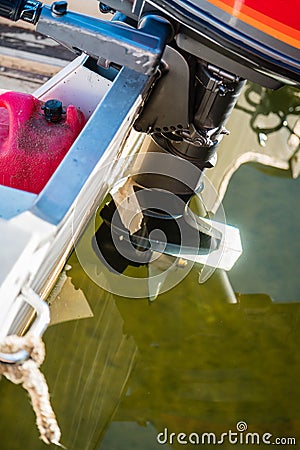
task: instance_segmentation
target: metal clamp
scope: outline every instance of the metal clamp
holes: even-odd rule
[[[23,300],[35,310],[36,315],[35,319],[30,328],[27,332],[35,336],[42,336],[50,322],[50,313],[48,304],[37,294],[30,288],[23,288],[20,296]],[[19,364],[23,362],[28,359],[29,355],[26,350],[21,350],[14,353],[6,353],[0,352],[0,363],[13,364]]]
[[[114,22],[109,22],[65,10],[59,15],[53,11],[53,7],[43,6],[37,27],[38,32],[53,38],[72,51],[79,53],[83,52],[101,61],[106,60],[111,61],[119,65],[127,67],[143,74],[150,75],[154,72],[159,63],[166,44],[173,36],[173,27],[167,19],[158,15],[150,14],[143,17],[139,25],[139,29],[132,28],[122,24]]]

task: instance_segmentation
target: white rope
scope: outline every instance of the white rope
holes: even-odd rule
[[[47,444],[51,443],[63,447],[60,443],[61,432],[51,405],[49,392],[46,380],[39,368],[43,361],[45,356],[45,348],[42,339],[29,334],[25,335],[27,336],[22,337],[14,335],[6,337],[0,344],[0,351],[4,353],[14,353],[24,349],[29,353],[29,358],[25,361],[19,364],[8,364],[0,363],[0,376],[4,375],[7,379],[16,384],[21,384],[29,394],[33,409],[36,415],[36,421],[40,434],[41,439]]]

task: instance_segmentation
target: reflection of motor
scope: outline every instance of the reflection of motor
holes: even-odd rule
[[[123,224],[115,204],[113,200],[102,209],[100,214],[104,222],[100,226],[93,239],[93,247],[100,260],[112,271],[119,273],[123,273],[128,266],[132,266],[137,267],[151,263],[153,254],[153,248],[159,250],[162,254],[168,245],[181,249],[184,241],[184,247],[187,251],[194,252],[195,242],[200,243],[202,252],[207,253],[217,248],[218,244],[217,239],[202,232],[194,229],[185,221],[183,216],[175,218],[157,210],[155,211],[147,210],[143,212],[143,218],[139,230],[131,234]]]

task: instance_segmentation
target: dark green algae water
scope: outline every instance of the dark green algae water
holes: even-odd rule
[[[167,429],[169,433],[214,433],[218,436],[229,430],[236,431],[237,422],[247,422],[248,432],[263,434],[269,432],[273,437],[294,437],[297,441],[293,448],[300,448],[300,353],[300,280],[299,267],[300,245],[299,237],[300,223],[299,197],[300,181],[267,174],[248,164],[237,171],[232,179],[224,201],[227,221],[239,227],[242,235],[244,254],[229,275],[239,303],[229,305],[222,281],[223,274],[217,270],[205,284],[199,285],[197,268],[193,269],[184,281],[149,305],[147,299],[135,300],[117,297],[104,291],[91,281],[80,266],[74,253],[68,263],[73,267],[68,273],[74,286],[82,291],[94,314],[94,318],[82,319],[52,326],[45,333],[47,356],[43,367],[51,392],[51,400],[62,430],[62,443],[70,450],[117,450],[172,448],[196,448],[191,444],[181,445],[174,439],[163,445],[157,442],[157,434]],[[1,419],[0,424],[0,448],[4,450],[38,450],[47,447],[39,440],[34,416],[26,394],[21,388],[2,379],[0,386]],[[233,444],[226,441],[222,448],[237,448],[252,447],[241,443]],[[206,442],[199,448],[210,448],[214,445]],[[281,443],[278,448],[289,448]]]

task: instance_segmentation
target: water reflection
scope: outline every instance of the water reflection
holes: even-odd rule
[[[236,291],[251,293],[263,292],[269,294],[275,301],[300,301],[300,283],[298,265],[300,250],[300,243],[298,238],[300,230],[299,200],[300,178],[296,180],[273,176],[276,172],[271,172],[272,176],[268,176],[259,168],[247,165],[241,168],[235,173],[231,182],[223,203],[229,223],[233,223],[240,228],[244,251],[237,264],[231,271],[229,276]]]
[[[237,109],[247,113],[250,117],[249,123],[251,128],[257,135],[258,141],[262,146],[266,146],[268,135],[275,133],[285,126],[291,135],[295,133],[295,129],[289,122],[290,117],[300,113],[300,92],[294,88],[290,87],[273,91],[252,83],[248,83],[244,93],[244,95],[246,102],[246,106],[237,105]],[[269,123],[262,124],[262,116],[264,116],[263,122],[269,115]],[[298,137],[298,145],[300,134],[296,133],[296,137]]]
[[[51,327],[46,333],[47,357],[44,369],[51,387],[52,399],[62,430],[64,444],[70,449],[96,449],[102,450],[142,448],[157,449],[156,435],[167,427],[172,433],[211,432],[220,434],[234,428],[238,421],[245,420],[252,432],[268,432],[276,436],[297,436],[300,426],[299,400],[299,324],[300,304],[273,304],[268,296],[241,295],[237,305],[227,303],[223,287],[222,273],[218,272],[204,285],[198,286],[195,270],[179,287],[160,297],[151,307],[146,300],[133,300],[113,297],[92,284],[72,256],[70,276],[77,289],[82,290],[92,309],[94,317]],[[21,449],[24,440],[28,449],[44,448],[44,444],[39,444],[32,414],[23,391],[3,381],[0,386],[3,415],[0,434],[7,450]],[[179,448],[180,444],[172,444],[171,448]]]

